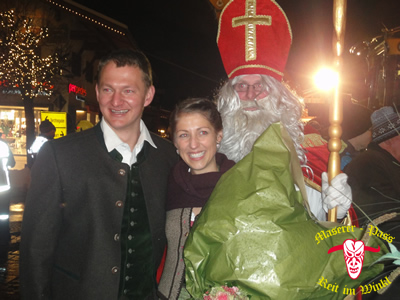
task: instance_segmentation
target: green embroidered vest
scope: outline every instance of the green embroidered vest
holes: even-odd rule
[[[128,178],[128,183],[126,199],[123,216],[120,239],[121,241],[121,273],[119,293],[120,297],[131,299],[144,299],[151,293],[155,287],[155,269],[153,255],[152,239],[145,201],[139,174],[140,165],[145,161],[145,148],[149,145],[145,141],[142,151],[138,154],[136,163],[132,165]],[[122,157],[118,152],[114,157],[122,162]]]

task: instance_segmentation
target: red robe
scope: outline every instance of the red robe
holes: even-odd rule
[[[328,142],[322,138],[320,134],[316,130],[310,126],[306,125],[304,131],[304,140],[302,144],[303,149],[305,149],[307,158],[307,166],[311,168],[312,172],[310,169],[303,167],[302,169],[305,181],[309,185],[317,190],[321,191],[322,181],[321,177],[323,172],[328,172],[328,164],[330,153],[328,146]],[[351,206],[349,210],[349,214],[352,222],[355,226],[359,227],[357,216],[353,207]]]

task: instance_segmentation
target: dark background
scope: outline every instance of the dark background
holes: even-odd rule
[[[148,56],[153,67],[157,96],[154,104],[170,110],[176,102],[190,96],[212,98],[216,90],[226,78],[216,43],[216,38],[218,23],[214,8],[208,0],[117,0],[104,2],[89,0],[75,0],[79,3],[126,24],[129,28],[140,49]],[[332,16],[333,0],[277,0],[278,4],[283,8],[291,24],[293,35],[292,47],[286,68],[285,79],[289,79],[294,88],[300,91],[311,86],[313,74],[323,65],[330,65],[333,60],[332,40],[333,34],[333,23]],[[347,92],[357,94],[356,87],[363,78],[361,66],[365,67],[365,63],[348,54],[349,48],[354,44],[382,34],[381,30],[385,26],[389,29],[400,26],[400,0],[348,0],[347,5],[347,22],[346,26],[344,63],[345,67],[343,74]]]

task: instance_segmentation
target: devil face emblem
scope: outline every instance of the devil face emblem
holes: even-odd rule
[[[357,279],[359,276],[361,272],[363,264],[365,251],[364,247],[364,243],[361,241],[346,240],[343,244],[343,252],[346,265],[349,276],[353,279]]]
[[[331,248],[328,252],[328,254],[339,250],[343,250],[344,258],[346,265],[348,274],[353,280],[358,278],[361,272],[363,265],[365,251],[379,252],[380,248],[379,245],[377,249],[370,247],[364,245],[363,241],[359,241],[347,239],[343,243],[342,245],[335,246]]]

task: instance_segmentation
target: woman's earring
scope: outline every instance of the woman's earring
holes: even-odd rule
[[[218,150],[220,147],[220,143],[217,142],[216,147]]]
[[[176,149],[176,153],[179,155],[180,154],[178,149]]]

